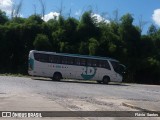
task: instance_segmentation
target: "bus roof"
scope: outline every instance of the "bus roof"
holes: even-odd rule
[[[76,54],[62,53],[51,52],[43,51],[32,50],[29,52],[33,52],[36,53],[34,52],[39,53],[50,54],[54,55],[67,56],[74,57],[87,58],[95,59],[102,60],[109,60],[119,62],[118,60],[110,58],[111,57],[102,57],[98,56],[84,55]]]

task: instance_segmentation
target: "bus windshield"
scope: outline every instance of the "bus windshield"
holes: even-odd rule
[[[119,62],[114,61],[110,61],[112,65],[115,72],[121,75],[123,74],[125,70],[125,66],[121,64],[119,64]]]

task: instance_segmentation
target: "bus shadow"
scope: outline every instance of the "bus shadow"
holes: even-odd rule
[[[91,81],[79,80],[70,80],[64,79],[60,81],[57,82],[60,82],[71,83],[75,83],[88,84],[99,84],[95,81]]]
[[[123,83],[109,83],[109,85],[118,86],[130,86],[130,85]]]
[[[44,81],[48,81],[52,82],[52,79],[48,78],[35,77],[31,77],[32,80]]]
[[[41,81],[55,82],[64,83],[74,83],[87,84],[91,84],[102,85],[106,85],[102,83],[101,84],[96,82],[97,81],[91,81],[77,80],[73,80],[63,79],[60,81],[53,81],[52,79],[48,78],[32,78],[30,79]],[[130,85],[122,83],[116,83],[112,82],[107,85],[118,86],[130,86]]]
[[[102,83],[98,83],[95,81],[87,81],[81,80],[83,81],[77,80],[71,80],[73,81],[67,80],[62,80],[57,82],[65,82],[68,83],[66,82],[71,83],[77,83],[86,84],[90,84],[103,85],[107,86],[107,85]],[[108,84],[110,87],[110,85],[115,86],[131,86],[123,83],[112,83],[114,82]],[[58,81],[54,81],[56,82]]]

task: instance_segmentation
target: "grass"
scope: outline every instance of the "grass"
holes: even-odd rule
[[[21,74],[17,73],[19,74],[7,73],[3,73],[5,74],[0,74],[0,76],[7,76],[20,77],[30,77],[27,75]]]

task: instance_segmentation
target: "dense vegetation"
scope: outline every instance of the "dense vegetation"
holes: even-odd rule
[[[44,22],[39,15],[33,15],[27,18],[13,17],[15,18],[10,19],[6,16],[5,12],[0,11],[0,69],[0,73],[16,73],[27,74],[28,58],[28,54],[30,50],[35,49],[39,50],[60,52],[69,53],[73,53],[94,55],[111,57],[119,60],[123,64],[127,66],[127,73],[125,81],[128,82],[146,83],[153,84],[160,84],[160,29],[157,29],[153,24],[148,28],[148,32],[145,36],[141,34],[141,27],[133,25],[134,19],[131,14],[127,14],[123,15],[120,19],[112,19],[108,24],[104,21],[98,23],[96,18],[92,16],[92,12],[90,11],[84,12],[80,19],[80,20],[70,17],[66,18],[61,15],[58,20],[54,19],[49,20],[48,22]]]

